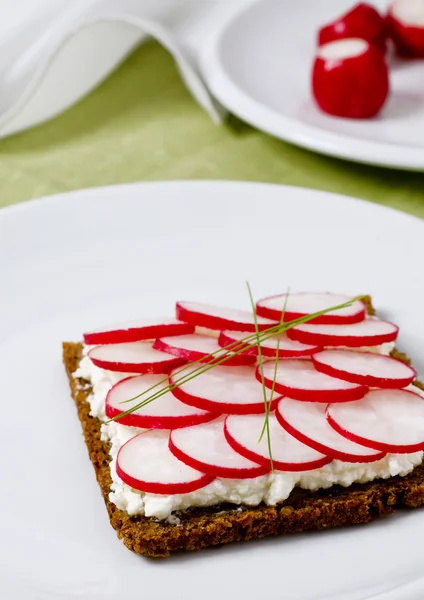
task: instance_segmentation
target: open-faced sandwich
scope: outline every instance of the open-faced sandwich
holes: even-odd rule
[[[416,508],[424,503],[424,394],[406,357],[395,350],[398,326],[376,317],[369,297],[352,298],[328,293],[290,293],[259,300],[251,312],[191,302],[177,302],[175,318],[143,320],[87,332],[83,342],[63,343],[63,357],[89,453],[113,526],[129,550],[151,556],[167,556],[174,551],[191,550],[272,535],[365,523],[403,507]]]

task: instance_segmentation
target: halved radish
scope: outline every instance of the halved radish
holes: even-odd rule
[[[203,327],[208,329],[217,330],[231,329],[238,331],[255,332],[255,326],[253,313],[248,311],[211,305],[202,303],[190,302],[177,302],[176,307],[176,314],[177,318],[198,327]],[[265,330],[278,324],[271,320],[258,317],[258,327],[260,331]]]
[[[387,19],[390,37],[392,38],[398,52],[401,56],[420,58],[424,57],[424,0],[394,0],[391,5],[388,12]]]
[[[415,370],[399,360],[370,352],[360,352],[345,350],[325,350],[316,354],[311,358],[317,370],[330,376],[371,387],[386,388],[403,388],[412,383],[416,376]]]
[[[169,392],[141,408],[125,416],[118,419],[119,424],[144,428],[171,429],[191,426],[210,421],[218,417],[218,414],[191,407],[181,402]],[[164,376],[159,375],[142,375],[128,378],[115,384],[107,394],[105,408],[106,416],[110,418],[118,417],[124,412],[148,398],[148,396],[167,387],[158,385]],[[131,398],[135,398],[132,402],[127,402]],[[136,398],[135,397],[144,394],[143,396]],[[151,390],[153,386],[157,387]]]
[[[373,6],[365,3],[359,3],[346,13],[331,23],[320,29],[318,36],[318,44],[322,45],[335,40],[345,38],[359,38],[367,40],[370,44],[374,44],[383,51],[386,49],[386,25],[385,20]]]
[[[383,107],[389,95],[389,72],[384,56],[380,50],[363,39],[355,38],[350,38],[331,42],[322,46],[318,49],[312,76],[312,89],[314,97],[321,110],[333,116],[358,119],[362,119],[375,117]]]
[[[258,301],[256,306],[257,314],[263,317],[280,321],[284,306],[286,306],[284,314],[284,321],[287,322],[348,302],[350,298],[344,295],[329,293],[302,292],[298,293],[282,294],[265,298]],[[360,301],[356,300],[349,306],[329,312],[313,319],[308,323],[333,324],[342,324],[355,323],[365,319],[366,311],[364,304]]]
[[[364,447],[349,440],[337,433],[329,424],[326,417],[326,405],[313,402],[301,402],[284,397],[277,406],[276,417],[281,426],[294,437],[317,451],[342,461],[367,463],[376,461],[384,458],[385,452]]]
[[[274,384],[275,365],[273,361],[265,362],[263,366],[264,383],[267,388],[272,389],[273,385],[276,392],[300,401],[315,402],[346,402],[358,400],[364,396],[369,389],[365,386],[341,380],[319,372],[315,368],[311,360],[307,359],[285,359],[278,362]],[[262,378],[259,366],[256,371],[257,380],[261,382]]]
[[[319,452],[300,442],[281,428],[273,413],[269,417],[270,436],[273,461],[273,465],[276,470],[296,472],[308,471],[319,468],[331,462],[331,458]],[[268,442],[266,434],[259,444],[258,441],[264,422],[263,416],[257,415],[249,415],[243,416],[231,415],[226,418],[224,429],[226,439],[233,449],[242,456],[265,467],[270,468],[271,464],[268,448]]]
[[[112,371],[144,374],[167,373],[186,362],[184,360],[156,350],[152,348],[152,344],[144,342],[131,342],[133,343],[112,344],[93,347],[88,353],[89,358],[97,367]]]
[[[137,490],[147,493],[171,495],[189,493],[206,486],[213,481],[213,477],[200,472],[186,465],[177,459],[170,451],[168,446],[170,434],[166,431],[147,431],[132,438],[122,446],[118,453],[116,469],[118,475],[124,483]]]
[[[318,346],[302,344],[293,340],[290,340],[286,334],[281,334],[280,339],[276,336],[268,338],[260,343],[261,354],[265,357],[276,357],[277,353],[277,346],[279,346],[278,351],[279,358],[287,358],[305,356],[309,356],[321,349]],[[223,347],[236,343],[243,339],[247,334],[235,331],[222,331],[218,340],[218,344]],[[238,350],[244,348],[254,355],[258,356],[258,349],[256,345],[249,349],[250,342],[246,344],[242,342],[233,348]]]
[[[320,325],[305,323],[295,327],[287,331],[289,338],[306,344],[316,344],[322,347],[327,346],[343,346],[351,348],[377,346],[389,342],[395,341],[398,334],[399,328],[392,323],[374,318],[369,318],[359,323],[344,325]]]
[[[190,362],[198,361],[206,363],[216,363],[225,358],[227,360],[221,365],[228,366],[254,365],[256,361],[256,356],[252,353],[249,354],[245,352],[239,354],[235,354],[231,352],[225,352],[218,344],[216,338],[205,335],[192,334],[182,336],[167,338],[159,338],[153,343],[153,348],[186,360]],[[210,355],[220,350],[219,356],[210,357]]]
[[[178,400],[194,407],[216,413],[235,414],[261,414],[265,412],[263,392],[262,386],[257,382],[255,375],[255,367],[251,366],[233,367],[223,367],[217,366],[174,388],[172,392]],[[175,384],[181,377],[190,376],[191,372],[195,371],[197,367],[193,367],[180,374],[178,372],[170,374],[170,383]],[[275,408],[280,396],[276,393],[271,406],[271,411]]]
[[[386,390],[371,390],[361,401],[340,405],[330,404],[327,408],[327,418],[330,425],[341,435],[359,444],[382,451],[398,453],[409,453],[424,450],[424,398],[416,393],[407,390],[390,389]]]
[[[163,336],[176,336],[193,333],[194,331],[194,326],[177,320],[173,318],[155,318],[153,319],[145,319],[123,323],[91,331],[84,334],[84,343],[88,345],[109,344],[123,343],[154,339]]]
[[[266,474],[269,469],[243,457],[228,444],[224,434],[224,420],[220,419],[211,423],[177,430],[171,432],[169,442],[169,448],[176,458],[188,465],[200,471],[216,477],[239,479],[247,479]]]

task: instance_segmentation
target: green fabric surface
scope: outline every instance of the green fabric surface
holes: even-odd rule
[[[318,155],[281,142],[242,123],[233,117],[224,126],[216,126],[192,98],[180,79],[172,58],[156,42],[149,42],[136,50],[117,71],[92,93],[69,110],[47,123],[33,129],[0,141],[0,207],[41,196],[80,188],[146,180],[201,179],[228,179],[272,182],[315,188],[356,196],[424,217],[424,174],[403,172],[359,165]]]

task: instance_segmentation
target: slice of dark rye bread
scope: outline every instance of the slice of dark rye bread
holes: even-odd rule
[[[78,367],[82,353],[83,344],[64,342],[63,347],[63,359],[69,379],[73,398],[76,404],[90,458],[93,464],[111,522],[119,537],[131,551],[153,557],[166,557],[177,551],[191,551],[232,542],[310,530],[319,530],[348,525],[366,523],[401,508],[416,508],[424,504],[424,464],[416,467],[412,473],[404,477],[397,476],[386,480],[378,480],[365,484],[354,484],[347,488],[338,486],[314,492],[295,488],[286,500],[274,506],[261,505],[257,507],[226,505],[221,504],[208,508],[195,508],[177,513],[179,525],[140,516],[131,516],[116,507],[109,499],[111,480],[109,465],[109,443],[100,440],[100,421],[89,414],[90,408],[87,399],[92,390],[85,380],[74,379],[73,374]],[[406,356],[395,350],[392,354],[397,358],[409,363]],[[372,305],[368,302],[369,313],[373,314]],[[419,388],[424,389],[423,385],[416,381]]]

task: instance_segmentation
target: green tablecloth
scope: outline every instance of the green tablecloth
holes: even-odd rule
[[[200,179],[228,179],[273,182],[322,189],[360,197],[424,217],[424,174],[400,172],[359,165],[325,157],[291,146],[255,130],[233,118],[224,126],[215,126],[186,90],[169,55],[157,43],[149,42],[140,48],[105,82],[85,99],[55,119],[34,129],[0,141],[0,207],[40,196],[86,187],[144,180]]]

